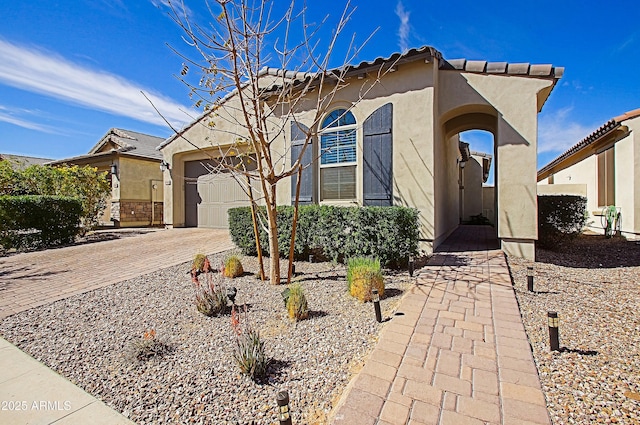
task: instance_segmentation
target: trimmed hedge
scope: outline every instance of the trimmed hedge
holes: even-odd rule
[[[25,195],[23,196],[0,196],[0,245],[5,249],[32,249],[60,245],[73,242],[80,229],[79,225],[82,214],[82,202],[75,198],[52,196]]]
[[[554,248],[562,239],[569,238],[581,233],[586,223],[587,216],[586,207],[587,198],[573,195],[540,195],[538,198],[538,243],[541,248]]]
[[[412,208],[400,207],[342,207],[311,205],[299,206],[299,212],[294,253],[297,259],[305,259],[311,254],[335,261],[343,261],[348,258],[359,256],[369,256],[377,258],[385,265],[395,266],[405,264],[409,256],[417,254],[418,240],[418,211]],[[250,206],[229,209],[229,225],[232,239],[245,255],[257,255]],[[280,256],[287,257],[289,253],[290,237],[292,228],[293,206],[278,206],[277,211],[278,233]],[[269,255],[268,236],[266,230],[260,229],[261,246],[265,254]],[[260,215],[266,218],[266,209],[260,206]]]

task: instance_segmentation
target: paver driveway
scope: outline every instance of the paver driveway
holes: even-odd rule
[[[191,260],[196,253],[204,253],[209,254],[234,248],[227,230],[190,228],[156,230],[112,240],[85,244],[43,251],[19,254],[0,258],[0,320],[15,313],[109,285],[160,269]],[[122,236],[127,235],[126,231],[122,231]]]

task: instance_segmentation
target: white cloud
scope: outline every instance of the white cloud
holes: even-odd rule
[[[16,45],[0,39],[0,82],[19,89],[63,100],[78,105],[158,125],[166,125],[142,94],[142,90],[169,122],[178,127],[191,120],[182,110],[189,109],[152,90],[146,89],[117,75],[90,69],[74,63],[54,53],[39,49]]]
[[[54,128],[44,125],[38,123],[33,120],[29,120],[21,118],[15,115],[10,109],[0,105],[0,122],[5,122],[17,126],[28,129],[51,134],[60,134]]]
[[[173,10],[182,18],[192,19],[193,15],[192,11],[186,6],[183,0],[151,0],[151,3],[156,7],[161,9],[163,8],[168,11]]]
[[[569,116],[573,108],[567,107],[552,113],[541,114],[538,124],[538,153],[562,153],[592,133],[595,128],[587,126],[572,120]]]
[[[409,46],[409,37],[410,25],[409,20],[410,16],[410,12],[405,10],[402,1],[398,1],[395,11],[396,14],[400,20],[400,25],[398,31],[399,41],[398,39],[399,46],[402,52],[408,51]]]

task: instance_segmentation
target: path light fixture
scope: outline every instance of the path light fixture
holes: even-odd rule
[[[409,256],[408,263],[408,269],[410,277],[413,277],[414,271],[414,260],[413,256]]]
[[[314,261],[314,255],[312,254],[310,255],[309,256],[309,260],[308,258],[309,263],[313,263]]]
[[[289,395],[287,391],[280,391],[277,395],[276,399],[278,407],[278,419],[281,425],[292,425],[292,421],[290,416],[289,401]]]
[[[559,321],[557,312],[549,311],[548,314],[548,321],[550,344],[550,349],[553,351],[560,351],[559,342]]]
[[[375,313],[377,322],[379,323],[383,321],[382,320],[380,305],[380,299],[378,289],[374,288],[372,291],[372,299],[374,306]]]
[[[232,303],[233,304],[235,305],[235,299],[237,294],[237,290],[235,287],[231,287],[227,289],[227,296]]]
[[[529,292],[533,292],[534,290],[534,275],[534,271],[533,266],[528,266],[527,269],[527,287]]]

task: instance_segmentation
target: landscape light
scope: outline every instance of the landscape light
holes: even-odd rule
[[[553,351],[560,351],[559,342],[559,321],[557,312],[550,311],[548,314],[548,321],[550,344],[550,349]]]
[[[527,287],[529,292],[533,292],[534,291],[533,287],[534,289],[533,282],[534,284],[533,277],[534,271],[533,266],[528,266],[527,269]]]
[[[282,391],[277,394],[278,418],[280,422],[280,425],[292,425],[292,421],[290,416],[289,401],[289,396],[287,391]]]
[[[372,291],[372,299],[374,306],[375,313],[377,322],[379,323],[382,322],[382,318],[381,314],[380,303],[379,304],[380,299],[378,289],[374,288]]]

